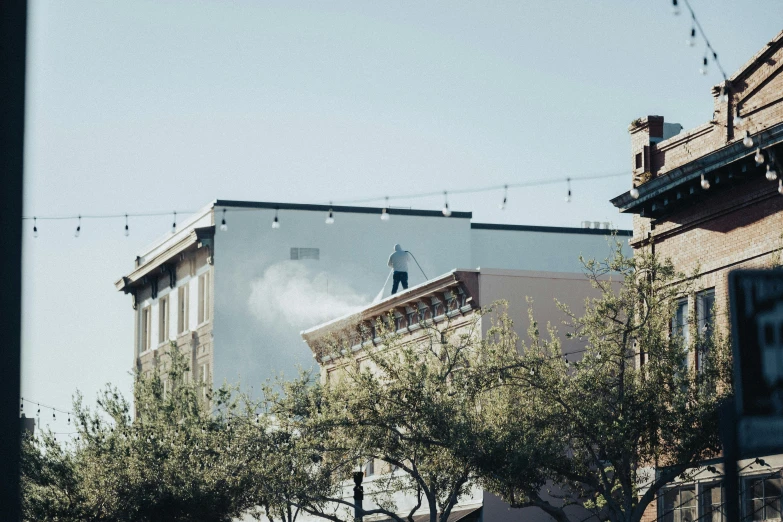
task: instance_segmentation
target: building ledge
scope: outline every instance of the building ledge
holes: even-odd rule
[[[611,202],[620,212],[637,214],[643,217],[660,218],[671,213],[686,204],[708,196],[713,193],[751,178],[764,175],[766,164],[757,167],[753,159],[755,148],[746,148],[741,141],[737,141],[656,177],[637,187],[640,196],[636,199],[631,197],[630,190],[612,199]],[[770,127],[752,136],[754,143],[761,143],[768,156],[770,149],[776,150],[783,141],[783,123]],[[707,191],[701,187],[702,175],[711,185]],[[776,159],[782,159],[778,153]]]

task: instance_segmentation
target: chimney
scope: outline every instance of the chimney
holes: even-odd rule
[[[654,174],[651,162],[651,146],[664,139],[664,117],[651,115],[633,121],[629,127],[629,132],[631,136],[632,160],[633,185],[637,186],[647,181],[652,178]]]

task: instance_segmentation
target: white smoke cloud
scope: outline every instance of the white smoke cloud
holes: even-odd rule
[[[298,261],[286,261],[268,267],[260,278],[251,283],[251,293],[249,299],[250,310],[261,322],[270,325],[284,324],[302,330],[356,311],[371,303],[369,297],[359,294],[346,283],[324,272],[315,272],[309,269],[305,262]]]

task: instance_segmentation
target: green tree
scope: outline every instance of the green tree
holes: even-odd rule
[[[703,460],[719,453],[718,414],[720,402],[732,392],[730,350],[725,337],[716,332],[711,340],[698,335],[690,347],[671,325],[676,300],[692,292],[696,273],[689,278],[677,273],[671,263],[644,253],[632,259],[623,256],[618,246],[614,257],[604,262],[586,261],[586,275],[601,295],[587,301],[585,315],[577,316],[564,307],[569,335],[586,342],[584,352],[564,358],[556,330],[549,326],[547,335],[542,335],[532,317],[528,343],[517,350],[505,352],[507,360],[487,374],[501,378],[505,391],[492,395],[493,414],[484,418],[485,444],[461,456],[481,467],[480,482],[516,507],[537,506],[562,522],[567,520],[565,506],[576,503],[593,512],[600,519],[615,522],[636,522],[665,486]],[[559,493],[554,500],[541,496],[540,480],[548,480]],[[700,369],[695,366],[692,351],[695,346],[704,351]],[[501,334],[510,335],[508,328],[503,326]]]
[[[298,442],[300,451],[316,457],[317,464],[309,467],[320,487],[312,490],[301,489],[292,503],[305,511],[336,522],[348,518],[354,507],[351,490],[353,473],[371,462],[377,470],[373,480],[364,484],[364,515],[383,515],[398,522],[411,521],[414,515],[426,509],[432,522],[445,522],[458,501],[470,493],[475,467],[473,462],[456,459],[451,445],[471,446],[464,438],[476,433],[474,411],[478,408],[475,373],[488,366],[480,333],[480,318],[476,317],[458,324],[449,321],[421,323],[415,340],[394,331],[392,318],[379,322],[374,333],[378,346],[366,347],[353,357],[344,356],[352,353],[355,336],[349,334],[332,336],[324,349],[342,362],[333,379],[323,385],[303,380],[290,385],[270,401],[272,414]],[[398,505],[399,493],[413,499],[412,505]]]
[[[94,410],[85,407],[80,396],[75,400],[74,409],[78,437],[72,444],[62,447],[48,435],[25,442],[23,457],[23,503],[26,520],[158,521],[228,521],[254,506],[253,490],[254,478],[249,472],[247,447],[236,442],[242,432],[235,419],[247,419],[252,406],[227,387],[213,394],[200,383],[188,381],[188,368],[183,356],[173,347],[169,351],[170,362],[165,377],[158,370],[148,377],[136,375],[134,389],[135,414],[131,412],[131,405],[114,387],[107,387],[100,396]],[[208,409],[210,402],[216,405],[215,412]]]

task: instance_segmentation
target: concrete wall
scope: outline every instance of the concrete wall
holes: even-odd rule
[[[589,297],[598,297],[601,293],[592,287],[584,275],[580,273],[524,272],[481,268],[479,279],[479,293],[482,306],[486,306],[495,300],[504,299],[509,302],[509,314],[514,322],[514,329],[526,345],[530,341],[527,332],[529,325],[527,298],[532,298],[534,318],[538,324],[542,337],[548,338],[547,323],[557,327],[564,354],[584,349],[584,343],[575,339],[565,339],[565,333],[571,330],[562,323],[568,318],[557,306],[555,299],[567,305],[574,314],[581,316],[585,309],[585,299]],[[489,324],[482,324],[483,334],[488,328]],[[578,360],[578,356],[570,360]]]
[[[468,218],[391,215],[390,221],[382,222],[378,213],[336,213],[334,225],[325,225],[326,212],[307,210],[281,210],[279,214],[280,228],[274,231],[271,226],[275,213],[273,209],[229,209],[226,214],[228,231],[216,230],[214,265],[214,383],[236,382],[240,377],[244,386],[254,386],[282,372],[289,378],[296,376],[297,366],[310,369],[313,365],[312,353],[302,341],[299,331],[370,304],[383,285],[389,271],[386,262],[396,242],[413,252],[424,270],[430,277],[470,263],[470,231]],[[291,247],[319,249],[319,260],[291,260]],[[417,266],[409,266],[410,286],[425,281]],[[215,207],[215,220],[219,225],[223,207]],[[384,295],[390,294],[390,280]]]
[[[496,268],[559,272],[581,272],[582,266],[579,260],[580,254],[586,258],[602,260],[611,254],[614,243],[612,236],[592,233],[588,231],[577,233],[566,233],[550,231],[537,231],[532,228],[525,230],[521,227],[517,229],[482,229],[472,228],[471,233],[471,268]],[[632,251],[628,245],[626,236],[617,236],[625,253],[630,256]]]

